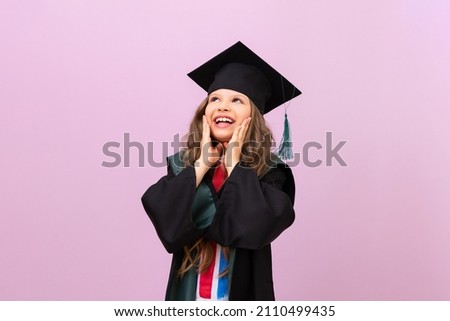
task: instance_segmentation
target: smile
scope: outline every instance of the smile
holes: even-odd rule
[[[231,124],[235,122],[230,118],[226,117],[218,117],[215,119],[215,123],[217,124],[222,123],[227,123]]]

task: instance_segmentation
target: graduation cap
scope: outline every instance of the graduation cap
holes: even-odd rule
[[[297,88],[276,70],[241,42],[239,41],[188,74],[188,76],[209,94],[218,89],[227,89],[234,90],[246,95],[258,108],[262,114],[267,113],[297,96],[302,92]],[[290,139],[289,124],[285,115],[285,130],[283,134],[283,140],[279,147],[279,151],[284,147],[289,148],[291,144]],[[283,158],[292,158],[292,151],[287,151],[287,155],[279,155]]]
[[[188,76],[209,94],[218,89],[229,89],[237,91],[246,95],[249,99],[253,101],[260,111],[264,114],[301,94],[301,91],[297,88],[276,70],[241,42],[240,41],[222,52],[188,74]]]

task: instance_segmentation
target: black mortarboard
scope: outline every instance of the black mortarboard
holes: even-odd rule
[[[249,97],[257,106],[263,114],[267,113],[273,109],[301,94],[301,91],[261,58],[239,41],[235,44],[222,52],[188,74],[189,77],[210,94],[212,92],[218,89],[231,89],[242,93]]]

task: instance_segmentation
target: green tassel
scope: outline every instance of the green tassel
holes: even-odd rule
[[[284,125],[283,136],[281,141],[276,152],[276,153],[281,159],[285,160],[292,159],[293,157],[292,145],[290,127],[287,115],[287,113],[285,113]]]

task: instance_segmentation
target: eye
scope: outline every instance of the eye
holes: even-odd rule
[[[215,96],[212,96],[209,100],[209,102],[215,102],[219,101],[219,98]]]
[[[236,103],[243,103],[241,99],[239,98],[234,98],[232,102],[234,103],[238,102]]]

